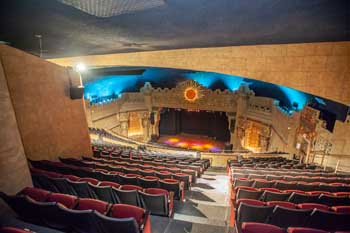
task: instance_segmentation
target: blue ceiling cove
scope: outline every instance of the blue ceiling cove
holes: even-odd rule
[[[269,97],[275,99],[278,104],[280,110],[287,114],[291,114],[295,111],[300,111],[306,105],[310,103],[316,108],[334,115],[336,119],[344,121],[347,114],[348,106],[315,96],[287,87],[246,78],[235,76],[216,73],[174,69],[164,68],[137,68],[146,70],[141,74],[137,75],[110,75],[90,77],[83,76],[83,80],[85,88],[85,98],[90,100],[91,104],[101,104],[112,101],[120,97],[123,92],[137,92],[144,86],[145,82],[150,82],[153,87],[168,88],[174,88],[178,83],[189,79],[193,80],[210,89],[215,90],[215,89],[235,91],[243,84],[248,85],[250,89],[254,91],[256,96]]]

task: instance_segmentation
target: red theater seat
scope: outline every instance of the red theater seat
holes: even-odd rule
[[[0,229],[0,233],[30,233],[33,231],[29,231],[18,228],[12,227],[1,227]]]
[[[48,201],[51,202],[57,202],[63,205],[68,208],[72,209],[73,208],[77,205],[78,201],[78,198],[75,196],[65,194],[57,193],[53,193],[49,196]]]
[[[80,177],[73,175],[64,175],[61,177],[68,179],[68,180],[76,182],[79,181]]]
[[[288,233],[329,233],[329,232],[318,229],[311,228],[295,227],[290,227],[292,228],[288,228]]]
[[[241,233],[284,233],[284,231],[282,228],[272,225],[262,223],[244,222],[242,225]]]
[[[276,205],[288,208],[295,209],[296,207],[297,206],[293,203],[285,201],[270,201],[265,204],[268,206],[276,206]]]
[[[103,181],[99,183],[99,186],[110,186],[115,188],[119,188],[121,185],[115,182],[105,181]]]
[[[250,199],[238,199],[237,203],[237,207],[239,207],[240,203],[244,203],[246,204],[260,206],[264,206],[265,204],[266,203],[258,200]]]
[[[20,193],[28,196],[37,201],[44,202],[47,200],[50,195],[50,192],[42,189],[30,187],[25,187]]]
[[[142,187],[134,185],[122,185],[120,189],[123,190],[135,190],[142,191],[143,190]]]
[[[80,198],[76,209],[81,210],[95,210],[102,214],[106,214],[109,208],[109,204],[106,202],[99,200],[87,198]]]
[[[343,213],[350,214],[350,206],[333,206],[331,209],[335,212],[339,213]],[[350,219],[349,220],[350,222]]]
[[[100,182],[96,179],[92,178],[80,178],[79,181],[80,182],[84,181],[90,183],[94,185],[98,185],[99,183]]]
[[[110,216],[116,218],[131,218],[131,217],[135,218],[136,222],[138,223],[139,227],[142,226],[143,222],[144,222],[145,212],[142,208],[130,205],[122,204],[115,204],[111,207]]]
[[[297,207],[301,209],[319,209],[327,211],[329,210],[329,206],[321,204],[313,203],[300,203],[302,204],[298,204]]]

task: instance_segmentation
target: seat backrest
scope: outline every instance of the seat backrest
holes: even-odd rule
[[[284,182],[278,181],[276,182],[275,183],[275,187],[280,190],[296,189],[297,185],[296,183],[290,182]]]
[[[289,199],[290,194],[288,193],[280,193],[268,191],[264,191],[264,193],[262,195],[262,201],[268,202],[269,201],[287,201],[288,197]]]
[[[99,181],[93,178],[88,178],[84,177],[86,178],[81,178],[80,177],[79,182],[83,181],[84,183],[84,181],[92,184],[97,185],[99,184]]]
[[[42,189],[30,187],[26,187],[19,193],[26,195],[27,195],[33,199],[37,201],[45,202],[48,198],[50,196],[50,192]]]
[[[142,208],[135,206],[124,204],[116,204],[111,207],[110,216],[116,218],[134,218],[139,226],[143,226],[142,225],[144,221],[145,214],[145,210]]]
[[[317,208],[315,209],[327,210],[325,211],[329,210],[329,206],[321,204],[315,203],[302,203],[297,205],[299,209],[314,209]]]
[[[95,194],[98,199],[108,203],[116,204],[120,202],[119,201],[117,195],[112,191],[112,187],[110,186],[99,186],[88,183],[89,187]]]
[[[286,232],[282,229],[276,226],[268,224],[252,222],[245,222],[242,224],[241,231],[243,233],[253,233],[257,232],[262,233],[284,233]]]
[[[95,210],[101,213],[102,214],[106,214],[109,208],[109,204],[106,202],[99,200],[87,198],[80,198],[77,207],[74,209],[81,210]]]
[[[68,183],[67,179],[65,178],[49,178],[50,182],[56,187],[59,193],[62,193],[72,195],[77,195],[75,191]]]
[[[317,209],[314,209],[307,224],[308,227],[310,227],[324,230],[329,231],[349,231],[350,229],[350,214],[334,213],[336,212],[325,211]]]
[[[112,189],[118,197],[120,202],[120,203],[125,204],[137,206],[141,206],[141,204],[139,194],[137,190],[126,190],[116,189]]]
[[[181,195],[180,184],[178,181],[176,182],[173,181],[168,179],[163,179],[165,180],[159,180],[159,182],[160,188],[165,189],[165,190],[174,192],[174,198],[179,200],[181,199]]]
[[[73,175],[63,175],[62,178],[65,178],[72,181],[77,181],[81,178],[80,177]]]
[[[142,191],[142,187],[135,185],[123,185],[119,188],[122,190],[135,190]]]
[[[261,191],[252,191],[243,189],[239,189],[236,195],[236,199],[246,198],[247,199],[252,199],[259,200],[263,192]]]
[[[306,222],[307,222],[312,211],[313,210],[296,209],[292,209],[279,206],[276,206],[274,210],[268,223],[274,225],[278,226],[282,228],[295,227],[301,227],[305,226]]]
[[[252,205],[244,203],[241,203],[238,208],[236,220],[239,225],[243,222],[256,222],[265,223],[271,215],[274,208],[273,206],[262,206]]]
[[[274,187],[275,182],[269,181],[255,180],[253,186],[251,187],[258,188],[270,188]]]
[[[115,188],[119,188],[121,185],[119,183],[107,181],[103,181],[99,183],[99,186],[110,186]]]
[[[331,206],[349,205],[350,205],[350,198],[348,197],[342,197],[332,196],[324,194],[321,194],[319,197],[319,201],[321,204],[325,204]]]
[[[105,216],[97,212],[95,212],[95,219],[96,223],[99,227],[101,233],[114,232],[120,232],[135,233],[139,233],[141,232],[139,227],[135,219],[136,218],[118,218]]]
[[[61,204],[68,208],[72,209],[73,208],[77,205],[78,201],[78,198],[75,196],[65,194],[57,193],[53,193],[49,196],[48,201],[51,202],[56,202]]]
[[[271,202],[267,202],[266,205],[269,206],[278,206],[276,205],[292,209],[295,209],[297,206],[293,203],[285,201],[269,201]]]
[[[68,184],[73,188],[76,193],[78,197],[83,198],[96,198],[95,194],[94,193],[89,187],[88,183],[84,181],[82,182],[77,182],[69,181],[68,179]]]
[[[318,195],[303,194],[299,193],[293,192],[290,196],[288,200],[288,201],[296,204],[303,203],[317,203],[319,202]]]
[[[235,179],[233,185],[234,187],[241,186],[252,187],[254,183],[254,180],[240,179]]]
[[[168,205],[169,201],[168,196],[169,198],[167,190],[149,188],[151,189],[146,190],[146,192],[139,192],[140,197],[142,206],[145,209],[150,211],[152,215],[169,216],[169,207]]]
[[[339,213],[343,213],[350,214],[350,206],[334,206],[331,208],[334,212]]]
[[[63,220],[69,226],[69,230],[73,232],[95,233],[99,233],[99,227],[98,223],[96,219],[96,215],[97,211],[93,210],[79,210],[67,209],[63,209],[64,213],[62,221]]]
[[[288,233],[330,233],[328,232],[323,230],[311,228],[299,227],[290,227],[292,228],[288,228]]]
[[[250,199],[238,199],[236,203],[236,206],[239,207],[240,203],[244,203],[257,206],[264,206],[265,204],[266,203],[258,200]]]

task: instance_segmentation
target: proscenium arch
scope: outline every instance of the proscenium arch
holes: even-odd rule
[[[350,41],[344,42],[305,43],[299,44],[267,45],[236,46],[222,47],[168,50],[145,52],[123,53],[100,55],[91,55],[75,57],[48,59],[48,61],[64,66],[74,66],[80,62],[84,63],[88,66],[100,67],[111,66],[138,66],[181,69],[203,71],[220,73],[239,76],[285,86],[308,93],[348,105],[350,104]]]

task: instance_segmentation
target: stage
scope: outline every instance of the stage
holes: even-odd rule
[[[219,152],[223,150],[225,146],[225,142],[219,141],[205,136],[188,134],[180,133],[182,134],[172,135],[166,135],[160,136],[157,142],[160,144],[164,144],[168,146],[195,150],[202,151]]]

